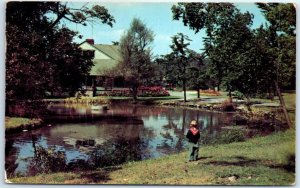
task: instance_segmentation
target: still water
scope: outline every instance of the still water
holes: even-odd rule
[[[52,112],[45,117],[47,125],[39,129],[15,134],[6,135],[5,159],[6,157],[5,167],[9,176],[21,175],[26,176],[33,175],[40,172],[58,171],[79,170],[83,168],[89,168],[109,166],[123,163],[127,161],[136,160],[141,160],[163,156],[179,152],[186,149],[187,143],[185,136],[188,129],[189,123],[192,119],[196,119],[203,134],[209,135],[214,138],[220,131],[222,126],[230,125],[231,123],[233,114],[208,112],[181,108],[175,108],[122,104],[112,104],[107,111],[96,106],[84,105],[52,105],[47,108]]]

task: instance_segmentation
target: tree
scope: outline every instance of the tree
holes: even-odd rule
[[[73,38],[78,34],[63,26],[59,27],[60,20],[67,20],[71,22],[85,25],[93,18],[111,26],[114,21],[114,19],[104,7],[98,5],[88,8],[84,5],[80,9],[70,8],[67,3],[57,2],[7,2],[6,21],[6,37],[7,41],[6,64],[6,99],[39,99],[45,97],[45,91],[53,92],[57,91],[61,91],[67,88],[72,93],[77,89],[84,78],[88,73],[93,64],[92,61],[93,56],[92,52],[82,51],[77,44],[73,42]]]
[[[269,36],[266,36],[269,43],[269,45],[265,47],[273,54],[274,58],[272,59],[273,63],[276,68],[273,70],[276,75],[276,80],[279,86],[284,87],[288,89],[295,89],[296,73],[296,9],[292,3],[269,3],[265,4],[261,3],[257,3],[258,7],[261,9],[263,14],[270,24],[266,25],[265,29],[269,34]]]
[[[282,86],[288,88],[295,88],[295,42],[296,14],[294,6],[291,4],[276,3],[262,4],[258,4],[269,23],[255,30],[250,29],[253,15],[247,12],[242,14],[233,4],[227,3],[179,3],[172,7],[173,17],[176,20],[182,20],[185,26],[188,26],[197,33],[202,29],[205,29],[207,35],[204,39],[205,52],[204,54],[207,58],[208,64],[211,70],[210,72],[216,80],[217,87],[224,86],[231,97],[231,91],[237,90],[243,93],[248,99],[253,96],[264,93],[268,90],[270,98],[273,98],[274,86],[274,79]]]
[[[174,69],[174,61],[173,54],[165,54],[167,55],[162,55],[156,58],[154,62],[158,65],[161,71],[162,79],[166,83],[171,85],[174,86],[178,85],[179,81],[177,77],[177,69]]]
[[[208,68],[207,64],[205,64],[203,56],[200,56],[202,55],[196,53],[192,53],[191,64],[188,70],[189,79],[188,80],[188,86],[196,90],[197,92],[197,98],[200,98],[200,89],[204,89],[209,87],[209,82],[211,79],[209,76],[208,72]]]
[[[188,36],[181,34],[183,33],[178,33],[178,34],[172,37],[172,43],[170,46],[173,51],[171,53],[169,58],[173,64],[172,68],[173,70],[173,74],[176,73],[177,77],[178,80],[181,81],[184,93],[184,102],[186,102],[186,86],[188,77],[187,75],[187,71],[189,64],[189,60],[191,60],[192,59],[191,50],[187,48],[190,43],[185,41],[191,41],[188,37]]]
[[[146,84],[148,79],[151,78],[153,72],[152,70],[153,68],[151,64],[151,44],[154,40],[154,36],[153,31],[146,27],[146,26],[140,19],[134,18],[131,24],[129,29],[121,38],[120,43],[121,53],[123,61],[117,69],[123,77],[128,80],[131,85],[133,97],[134,100],[137,100],[137,95],[138,87],[143,84]]]
[[[172,7],[173,17],[175,19],[182,19],[184,25],[187,25],[197,33],[198,32],[205,27],[207,36],[205,39],[205,53],[209,59],[210,67],[214,69],[215,74],[218,79],[218,88],[222,83],[228,92],[231,100],[231,92],[239,88],[236,84],[242,75],[244,70],[243,67],[244,63],[248,57],[247,51],[249,47],[247,40],[251,40],[251,32],[250,27],[252,23],[252,16],[249,12],[242,13],[231,4],[229,3],[216,3],[218,4],[210,3],[177,3],[179,4]]]

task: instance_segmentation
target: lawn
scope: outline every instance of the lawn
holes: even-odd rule
[[[12,129],[16,129],[22,126],[34,124],[38,124],[42,121],[39,119],[32,119],[17,117],[5,117],[5,129],[8,130]]]
[[[111,167],[88,171],[78,172],[43,174],[32,177],[22,177],[10,179],[13,183],[32,183],[69,184],[141,184],[166,185],[164,184],[187,185],[293,185],[295,182],[295,129],[290,129],[284,132],[280,132],[264,137],[255,138],[242,142],[235,143],[201,147],[200,152],[200,160],[193,162],[186,162],[187,153],[184,152],[155,159],[151,159],[143,161],[131,162],[118,166]]]

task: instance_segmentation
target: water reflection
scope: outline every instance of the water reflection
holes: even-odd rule
[[[140,160],[162,156],[182,151],[186,148],[186,144],[185,134],[188,128],[189,122],[193,119],[197,120],[204,135],[206,134],[210,136],[217,135],[222,125],[230,123],[232,114],[228,114],[205,112],[194,110],[190,110],[179,108],[170,108],[149,106],[135,105],[113,104],[109,109],[104,111],[92,112],[91,107],[82,105],[54,106],[50,106],[51,114],[45,118],[53,125],[28,132],[11,135],[6,135],[6,143],[5,154],[6,158],[5,167],[9,176],[16,175],[30,175],[47,171],[64,171],[86,169],[115,165],[134,160]],[[59,164],[53,163],[54,167],[51,166],[51,161],[55,160],[57,157]]]

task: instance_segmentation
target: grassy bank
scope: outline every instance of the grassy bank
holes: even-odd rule
[[[189,184],[198,185],[215,185],[219,184],[224,185],[292,185],[295,181],[295,130],[291,129],[284,132],[280,132],[264,137],[254,138],[247,141],[243,142],[213,146],[205,146],[200,149],[200,161],[186,163],[186,152],[184,152],[160,158],[136,162],[131,162],[120,166],[89,171],[78,172],[43,174],[32,177],[23,177],[10,179],[13,183],[72,184],[88,184],[92,183],[103,184],[176,184],[185,185]]]
[[[35,128],[41,126],[42,122],[42,120],[40,119],[33,119],[17,117],[5,117],[5,131],[6,133],[22,131],[22,130],[26,130]]]

